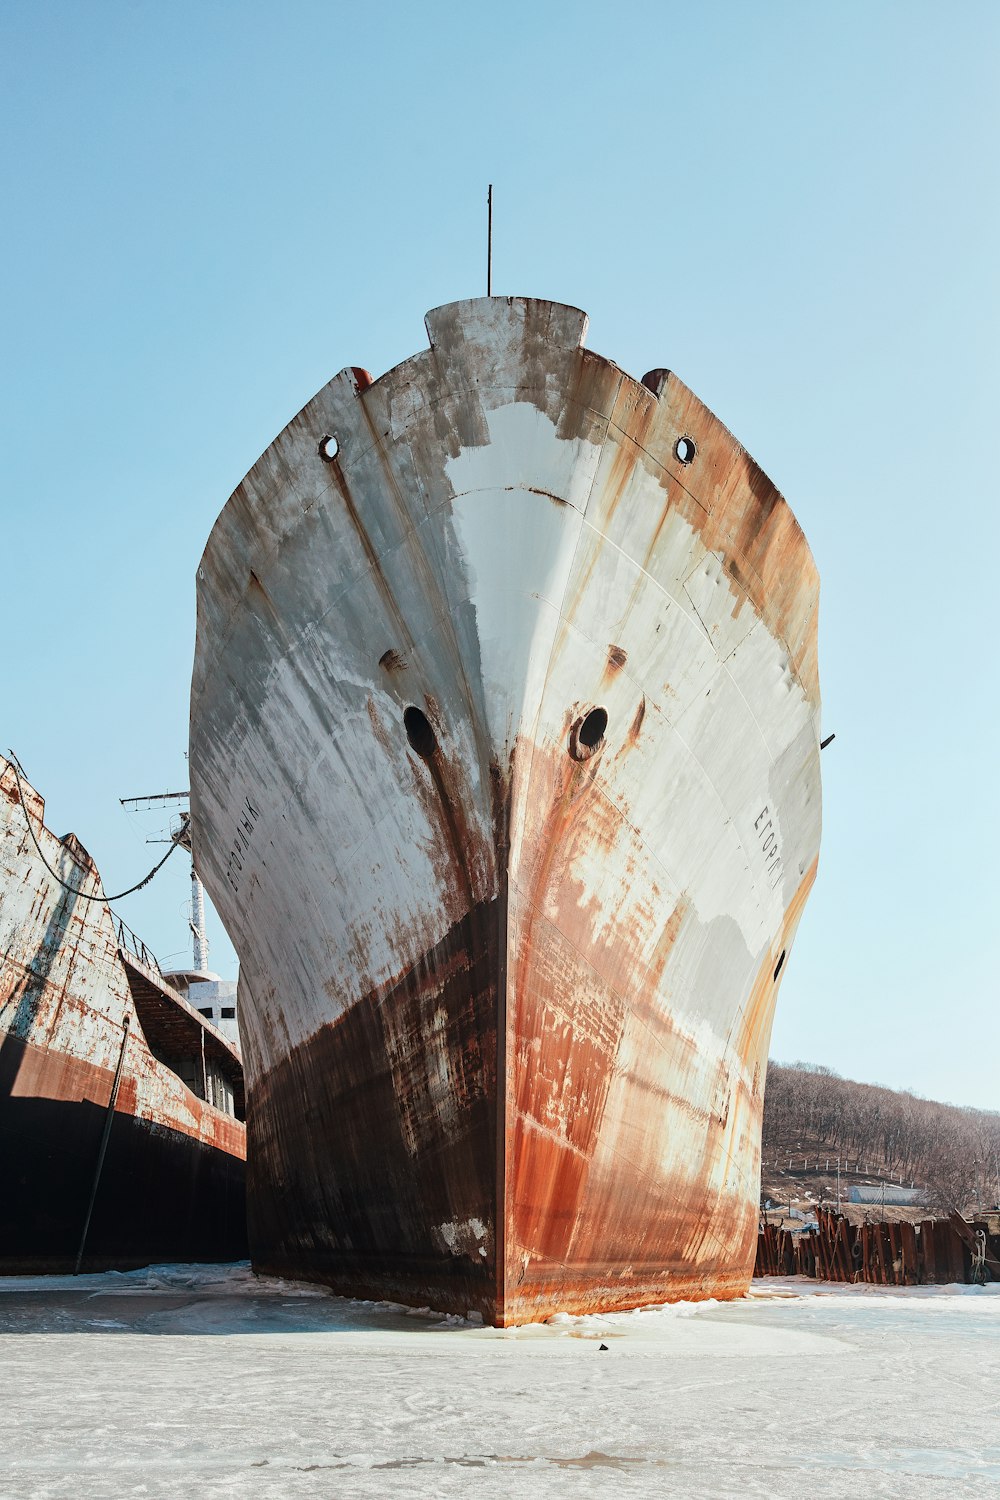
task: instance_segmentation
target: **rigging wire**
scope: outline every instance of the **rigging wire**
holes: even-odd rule
[[[25,799],[20,771],[20,764],[12,749],[8,749],[8,756],[17,781],[19,794],[29,832],[38,854],[47,871],[57,883],[77,898],[87,901],[100,901],[110,904],[138,891],[147,885],[167,861],[179,845],[179,838],[172,841],[171,846],[163,857],[142,880],[124,891],[115,895],[108,895],[101,890],[96,894],[88,894],[65,881],[49,864],[36,837]],[[99,885],[103,884],[98,874]]]

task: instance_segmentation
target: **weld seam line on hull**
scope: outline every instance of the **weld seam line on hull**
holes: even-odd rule
[[[640,562],[623,547],[618,545],[618,541],[613,541],[606,531],[601,531],[600,526],[595,526],[593,520],[588,520],[585,515],[583,518],[583,525],[588,526],[590,532],[600,538],[603,544],[602,551],[604,546],[608,547],[636,568],[637,573],[642,574],[643,579],[645,579],[651,589],[661,595],[673,609],[678,609],[687,621],[696,636],[701,640],[708,639],[708,644],[714,653],[718,666],[724,666],[724,661],[721,657],[712,639],[705,630],[705,622],[697,611],[691,617],[691,608],[695,602],[687,594],[687,601],[677,595],[672,593],[669,588],[656,577]],[[569,625],[586,639],[590,639],[586,635],[586,631],[576,624],[576,616],[572,615],[561,615]],[[753,601],[747,594],[747,601],[754,613],[754,624],[766,624]],[[705,556],[711,556],[715,553],[709,553],[708,547],[705,547],[705,543],[701,543],[705,550]],[[808,697],[805,688],[802,688],[802,695],[808,703]],[[583,537],[580,537],[580,544],[583,544]],[[789,649],[786,645],[786,654],[789,654]],[[684,582],[681,582],[681,588],[684,589]],[[574,564],[576,564],[576,556],[574,556]],[[746,634],[751,634],[749,629]],[[755,625],[751,625],[751,631]],[[684,524],[688,525],[687,519]],[[684,521],[684,516],[680,518]]]
[[[658,469],[665,478],[671,480],[708,518],[715,514],[674,471],[663,458],[659,458],[653,451],[637,441],[626,429],[611,421],[609,425],[622,445],[628,444]],[[665,493],[667,488],[665,482],[663,486]],[[659,401],[661,397],[653,399]]]
[[[690,624],[691,628],[700,640],[705,639],[705,627],[700,615],[696,611],[692,617],[693,601],[688,594],[682,599],[675,595],[642,564],[635,559],[630,552],[616,542],[584,515],[583,523],[602,543],[600,550],[606,547],[625,559],[647,583],[650,587],[686,618]],[[746,602],[754,615],[756,623],[766,624],[750,597],[746,595]],[[714,653],[718,666],[725,666],[709,635],[708,643]],[[563,617],[573,624],[575,629],[580,630],[572,615]],[[705,556],[714,556],[699,538]],[[791,667],[791,655],[786,644],[782,639],[781,643],[784,647]],[[798,683],[805,699],[809,703],[809,699],[801,682]],[[684,591],[684,580],[680,580],[680,589]],[[682,515],[685,525],[691,526]],[[579,543],[582,545],[582,535]],[[694,528],[690,528],[695,535]],[[797,676],[792,668],[793,675]],[[771,638],[779,639],[775,636]]]
[[[702,616],[693,598],[689,596],[691,607],[694,612],[694,616],[700,624],[706,640],[715,652],[718,658],[718,651],[712,639],[710,630]],[[682,586],[687,593],[686,583]]]
[[[651,1043],[665,1056],[670,1057],[668,1044],[656,1034],[630,1004],[626,996],[597,969],[585,954],[573,941],[512,879],[511,883],[520,898],[539,915],[544,923],[555,930],[566,944],[576,953],[582,964],[592,972],[596,977],[621,1003],[625,1012],[639,1025],[649,1038]],[[699,1121],[713,1119],[712,1112],[708,1110],[696,1111],[679,1096],[670,1095],[671,1101],[679,1104],[690,1118]],[[649,974],[649,966],[639,959],[638,964]],[[727,1151],[722,1153],[728,1161],[735,1161]],[[728,1038],[723,1047],[729,1047]],[[744,1179],[744,1186],[750,1185]],[[529,1118],[522,1114],[522,1118]]]
[[[517,403],[531,405],[547,416],[543,405],[530,398],[538,394],[544,403],[549,397],[549,389],[544,382],[536,385],[515,381],[504,384],[486,384],[475,382],[469,385],[452,385],[441,395],[424,403],[407,417],[393,437],[391,428],[386,435],[394,444],[405,436],[411,427],[420,421],[425,413],[433,413],[450,401],[459,402],[471,396],[499,395],[504,396],[519,395],[524,399]],[[596,418],[610,426],[623,379],[634,379],[614,365],[613,361],[590,350],[583,350],[583,357],[598,360],[609,369],[614,369],[619,376],[610,410],[604,411],[581,400],[568,397],[563,404],[563,409],[573,408]],[[371,390],[392,373],[391,369],[367,390]],[[572,353],[578,353],[584,346],[578,346]],[[504,405],[516,404],[506,401]]]
[[[539,486],[519,482],[507,485],[482,485],[462,490],[456,491],[427,513],[427,519],[433,519],[447,506],[455,501],[483,494],[516,494],[534,495],[567,507],[582,516],[583,512],[578,504],[567,496],[558,494],[552,490],[544,489]]]
[[[514,402],[508,401],[492,406],[491,410],[503,409],[515,404],[528,404],[552,421],[545,406],[549,393],[545,385],[527,385],[518,382],[501,385],[488,385],[477,383],[469,386],[453,387],[440,397],[423,405],[408,418],[391,439],[394,444],[405,438],[412,427],[421,421],[425,413],[435,412],[443,405],[450,401],[458,403],[471,396],[479,397],[520,395],[522,399]],[[618,378],[610,408],[606,411],[571,396],[563,400],[561,411],[574,410],[596,419],[608,429],[613,425],[613,413],[624,379],[632,378],[617,370]],[[598,359],[610,369],[615,368],[610,360],[586,350],[585,357]],[[541,396],[543,404],[531,398],[537,394]],[[599,441],[605,441],[606,431]]]
[[[805,534],[787,499],[736,436],[688,387],[684,388],[702,408],[707,417],[733,445],[735,451],[731,453],[723,484],[733,473],[742,459],[763,478],[773,492],[777,503],[775,510],[780,509],[796,531],[815,573],[815,560]],[[716,515],[719,511],[705,505],[682,478],[683,470],[678,473],[616,423],[610,422],[616,432],[660,469],[709,517]],[[763,580],[751,562],[746,565],[765,594],[769,593]],[[748,484],[744,475],[736,489],[744,489]],[[731,508],[729,502],[718,509]]]
[[[686,485],[660,460],[616,425],[611,423],[618,437],[644,455],[656,466],[664,477],[671,479],[708,518],[716,517],[732,509],[732,496],[727,503],[713,509],[705,506],[695,493]],[[788,502],[760,467],[719,420],[713,418],[737,447],[742,455],[767,481],[773,490],[782,511],[792,523],[804,548],[815,573],[815,562],[807,540]],[[799,683],[808,702],[812,699],[802,682],[795,664],[796,657],[783,633],[766,621],[754,604],[753,600],[747,595],[748,601],[769,632],[784,648],[793,675]],[[742,558],[741,564],[757,583],[762,598],[772,598],[774,588],[768,588],[754,564],[746,558]],[[815,599],[818,594],[818,575],[815,590],[811,592],[809,609],[805,617],[805,624],[809,623],[815,608]],[[731,473],[736,463],[735,456],[726,473]],[[745,480],[738,486],[737,493],[745,487]],[[668,499],[667,487],[664,482],[661,486]],[[706,555],[718,555],[705,547]],[[804,630],[803,641],[807,639],[809,632]]]
[[[727,502],[714,509],[706,505],[695,493],[668,465],[616,424],[612,424],[622,444],[629,444],[656,466],[665,480],[661,486],[669,500],[669,492],[665,481],[669,479],[702,511],[706,518],[713,518],[732,509],[732,494]],[[740,454],[760,472],[774,491],[780,505],[797,527],[793,512],[785,499],[729,430],[710,412],[711,417],[736,446],[738,452],[732,456],[725,477],[732,475]],[[757,569],[749,559],[741,559],[741,564],[752,575],[758,586],[762,597],[769,598],[771,593]],[[790,649],[778,630],[770,632],[781,641],[789,658],[793,659]],[[800,535],[815,569],[815,563],[800,527]],[[746,596],[759,618],[763,618],[753,604],[753,600]],[[738,485],[737,493],[745,487],[745,480]],[[716,556],[705,547],[706,554]]]
[[[768,629],[759,615],[754,624],[740,642],[724,659],[720,660],[720,667],[726,674],[733,688],[745,705],[748,715],[759,735],[769,762],[773,766],[777,763],[775,755],[772,753],[759,718],[742,688],[730,669],[729,664],[739,647],[746,643],[755,632]],[[805,698],[807,712],[810,719],[815,719],[815,711]],[[684,718],[688,710],[684,709],[679,716],[678,722]]]

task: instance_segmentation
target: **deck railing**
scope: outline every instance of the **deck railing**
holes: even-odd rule
[[[137,959],[144,967],[163,978],[163,973],[157,958],[137,934],[119,917],[115,918],[119,949]]]

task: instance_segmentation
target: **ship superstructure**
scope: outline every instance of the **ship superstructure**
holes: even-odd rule
[[[440,307],[426,318],[430,347],[376,381],[356,367],[343,371],[303,409],[255,465],[223,510],[200,565],[190,755],[196,862],[240,956],[240,1018],[249,1101],[248,1175],[251,1251],[259,1268],[325,1281],[343,1291],[477,1313],[499,1326],[574,1311],[743,1292],[751,1274],[756,1239],[761,1106],[774,1001],[817,862],[820,827],[817,571],[788,505],[735,439],[672,373],[656,369],[639,382],[583,347],[585,314],[547,301],[494,297]]]

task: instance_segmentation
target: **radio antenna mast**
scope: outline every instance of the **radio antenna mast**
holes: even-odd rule
[[[492,296],[492,231],[493,209],[493,185],[489,183],[487,200],[488,210],[488,234],[487,257],[487,296]]]
[[[191,844],[189,810],[182,810],[181,815],[187,822],[176,838],[192,854],[191,875],[192,907],[190,925],[193,938],[193,966],[196,971],[207,972],[209,948],[205,918],[204,889],[195,866]],[[183,800],[189,801],[190,792],[171,792],[119,799],[122,806],[145,810],[161,807]]]

